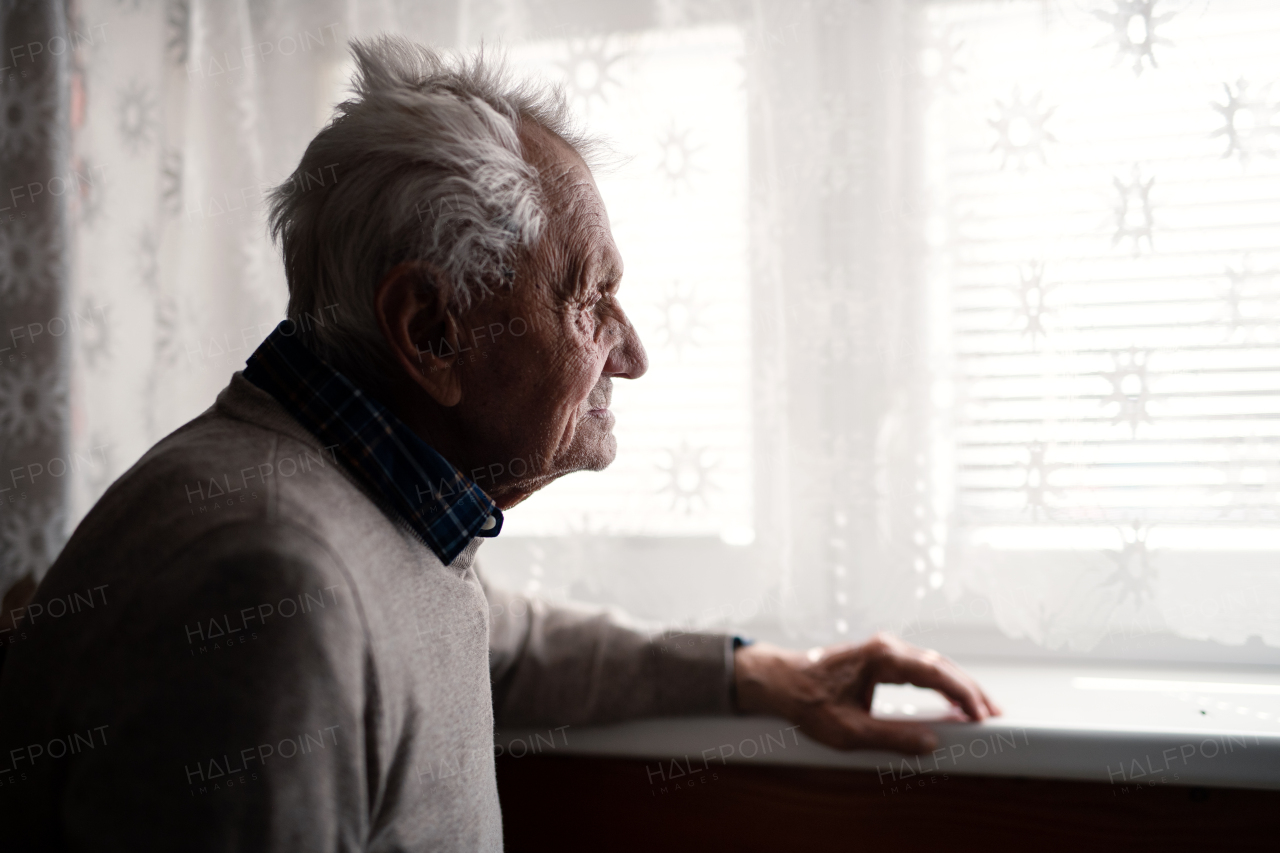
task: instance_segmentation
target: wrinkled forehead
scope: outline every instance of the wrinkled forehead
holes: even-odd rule
[[[522,122],[520,134],[527,161],[538,170],[550,220],[547,235],[550,239],[563,241],[566,247],[585,255],[578,261],[617,268],[620,275],[621,259],[613,240],[607,213],[592,173],[583,158],[564,140],[533,122]]]
[[[564,140],[535,122],[525,120],[521,124],[519,133],[527,161],[537,169],[548,204],[552,212],[558,215],[574,217],[607,217],[593,175],[582,157]]]

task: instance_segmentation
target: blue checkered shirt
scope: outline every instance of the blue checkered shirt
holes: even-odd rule
[[[338,461],[400,515],[446,565],[453,561],[475,536],[492,537],[500,533],[504,516],[489,496],[412,431],[389,410],[311,352],[296,339],[297,324],[284,320],[248,359],[243,376],[272,396],[327,448],[334,445]]]

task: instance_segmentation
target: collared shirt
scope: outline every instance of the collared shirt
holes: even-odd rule
[[[339,462],[397,512],[447,566],[475,536],[494,537],[500,532],[504,515],[488,495],[398,419],[388,408],[356,387],[349,379],[317,357],[296,339],[297,324],[285,319],[248,359],[243,376],[280,402],[286,410],[328,447],[333,446]]]

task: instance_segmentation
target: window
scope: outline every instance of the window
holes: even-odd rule
[[[730,626],[794,644],[850,639],[882,627],[956,654],[1065,654],[1132,659],[1262,661],[1278,643],[1280,452],[1280,59],[1274,50],[1280,10],[1263,3],[1147,0],[1054,4],[1029,1],[857,5],[827,10],[821,21],[762,10],[732,24],[532,43],[516,51],[524,66],[566,79],[589,126],[613,136],[635,158],[601,183],[628,266],[624,301],[649,345],[655,368],[642,382],[618,384],[620,459],[607,474],[569,477],[510,513],[510,529],[481,558],[508,583],[545,594],[619,603],[641,614],[698,626]]]
[[[1280,31],[1280,8],[1256,3],[1183,4],[1151,2],[1047,7],[1041,4],[936,4],[929,9],[929,166],[948,231],[936,254],[935,293],[949,305],[949,333],[935,342],[949,369],[938,378],[941,392],[954,396],[947,463],[954,473],[953,531],[960,560],[987,578],[979,584],[1013,632],[1050,646],[1086,651],[1111,635],[1168,633],[1229,643],[1280,641],[1262,603],[1274,599],[1280,530],[1280,164],[1280,64],[1273,46]],[[1039,583],[1061,574],[1056,591],[1009,595],[1036,563]]]

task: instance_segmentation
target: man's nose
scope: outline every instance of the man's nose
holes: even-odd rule
[[[648,359],[646,351],[637,332],[624,312],[619,309],[618,316],[620,325],[619,334],[611,350],[603,370],[604,375],[630,379],[638,379],[648,371]]]

